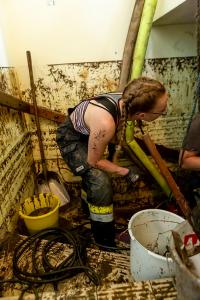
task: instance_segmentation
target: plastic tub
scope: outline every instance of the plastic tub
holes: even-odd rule
[[[135,281],[138,281],[171,277],[175,275],[175,264],[171,257],[167,257],[168,250],[169,240],[171,234],[171,230],[175,228],[178,224],[184,221],[183,218],[173,213],[164,210],[156,209],[147,209],[139,212],[133,215],[129,222],[128,227],[129,234],[131,239],[130,251],[131,273]]]
[[[54,195],[50,193],[45,193],[47,194],[39,194],[39,196],[35,196],[27,198],[21,206],[19,211],[19,215],[23,218],[26,226],[30,234],[33,234],[41,230],[52,227],[57,227],[58,225],[59,211],[60,201],[57,196]],[[40,215],[37,215],[37,211],[39,213],[40,210]],[[47,212],[45,214],[45,211],[49,211]]]

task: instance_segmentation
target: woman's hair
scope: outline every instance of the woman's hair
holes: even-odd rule
[[[154,108],[156,104],[159,97],[163,95],[166,91],[165,87],[159,81],[146,77],[140,77],[129,82],[124,89],[122,96],[123,102],[122,113],[119,124],[118,129],[117,138],[119,143],[118,144],[116,152],[120,151],[122,145],[124,140],[128,115],[131,115],[142,112],[147,112]],[[118,160],[117,159],[117,152],[114,156],[114,161]]]

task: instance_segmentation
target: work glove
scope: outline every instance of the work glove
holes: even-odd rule
[[[131,183],[135,183],[139,178],[140,177],[138,173],[137,172],[136,168],[132,166],[131,166],[127,169],[129,169],[129,173],[128,171],[127,175],[124,176],[127,180],[128,181]]]

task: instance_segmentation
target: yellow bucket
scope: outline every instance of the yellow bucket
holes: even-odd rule
[[[27,198],[21,206],[19,211],[19,215],[23,218],[26,226],[30,234],[32,234],[36,233],[41,230],[52,227],[57,227],[58,225],[59,211],[60,201],[58,197],[50,193],[48,193],[42,194],[42,193],[37,196],[34,195],[34,196]]]

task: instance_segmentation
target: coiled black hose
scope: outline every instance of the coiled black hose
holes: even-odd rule
[[[99,285],[99,279],[97,275],[94,270],[89,267],[86,262],[87,258],[86,251],[86,243],[76,234],[72,231],[69,231],[58,228],[52,228],[43,230],[31,236],[20,242],[17,246],[14,251],[13,258],[13,272],[14,278],[7,280],[0,280],[0,284],[7,283],[16,283],[16,282],[30,286],[31,285],[37,285],[48,283],[55,283],[61,280],[71,277],[80,272],[85,272],[86,274],[95,285]],[[52,265],[49,259],[49,254],[56,242],[60,242],[71,245],[73,250],[72,253],[57,266]],[[31,249],[32,251],[32,267],[33,271],[23,270],[20,266],[20,261],[26,260],[27,251]],[[37,253],[41,253],[42,261],[42,266],[39,267],[37,260]],[[45,242],[41,243],[42,240],[46,240]]]

